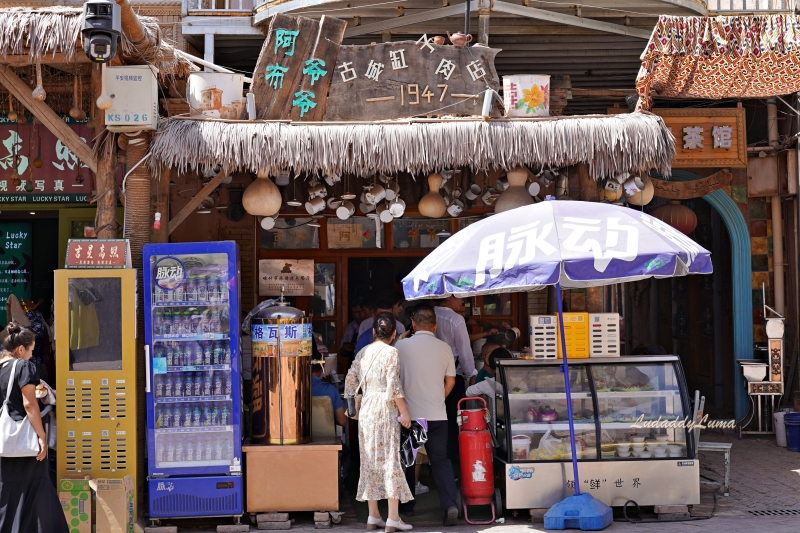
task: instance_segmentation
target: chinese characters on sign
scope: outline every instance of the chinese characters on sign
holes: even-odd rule
[[[314,260],[290,260],[271,259],[259,261],[259,296],[277,296],[281,294],[281,286],[285,296],[313,296],[314,288]]]
[[[428,114],[471,115],[481,112],[482,95],[487,86],[496,89],[499,85],[499,79],[494,68],[494,58],[499,50],[483,47],[460,48],[434,44],[430,38],[424,36],[417,40],[354,46],[340,46],[335,70],[340,75],[332,78],[325,120],[375,120],[399,118]]]
[[[306,18],[277,14],[271,20],[267,38],[264,42],[257,64],[252,88],[256,101],[257,117],[261,119],[322,120],[325,112],[328,89],[335,72],[355,76],[356,72],[342,72],[335,70],[339,46],[343,38],[346,21],[324,16],[319,21]]]
[[[5,313],[6,301],[12,293],[20,299],[31,299],[31,286],[32,250],[33,244],[32,227],[30,223],[5,222],[0,224],[0,247],[4,252],[0,257],[0,309],[3,310],[2,315],[6,322]]]
[[[124,239],[110,239],[106,240],[90,239],[70,239],[67,246],[66,268],[129,268],[130,261],[128,247],[128,241]]]
[[[654,109],[653,112],[661,117],[676,139],[676,156],[672,163],[673,168],[722,167],[735,168],[747,168],[745,120],[745,110],[741,108],[720,108],[708,109],[686,108],[684,109]]]

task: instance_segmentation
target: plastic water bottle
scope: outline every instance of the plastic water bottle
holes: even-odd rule
[[[163,397],[164,388],[163,385],[163,376],[159,374],[154,374],[154,394],[155,398],[159,398]]]
[[[205,446],[205,460],[212,460],[213,456],[213,444],[212,439],[209,435],[209,437],[206,437]]]
[[[182,422],[183,427],[192,427],[192,413],[191,404],[185,404],[181,406],[182,419],[183,423]]]
[[[164,397],[173,397],[173,378],[171,375],[167,374],[165,378],[164,387]]]
[[[216,396],[224,395],[223,382],[222,372],[213,372],[213,389],[212,394]]]
[[[192,373],[187,373],[185,377],[184,396],[189,397],[193,396],[194,390],[194,381]]]
[[[221,333],[221,323],[220,318],[219,311],[215,309],[211,312],[210,327],[210,333]]]
[[[166,451],[166,462],[173,462],[175,459],[175,445],[174,441],[172,437],[170,437],[167,442]]]
[[[210,372],[203,372],[203,382],[202,396],[211,396],[212,392],[212,377]]]
[[[224,451],[224,444],[220,438],[214,438],[214,460],[222,460]]]
[[[201,423],[202,410],[201,409],[200,403],[196,402],[192,404],[192,427],[200,427]]]
[[[222,394],[227,395],[232,395],[232,377],[230,371],[224,371],[224,390]]]
[[[221,415],[219,402],[213,402],[211,408],[211,426],[220,426],[220,419]]]
[[[231,364],[232,354],[230,343],[230,341],[223,341],[223,358],[220,364],[227,364],[227,365]]]
[[[162,314],[163,319],[162,326],[162,335],[170,335],[172,332],[172,319],[170,309],[165,309]]]
[[[222,364],[223,355],[223,346],[222,348],[223,341],[216,341],[214,344],[212,353],[210,359],[212,360],[207,364],[213,364],[215,365]]]
[[[185,383],[182,375],[179,375],[175,378],[173,387],[174,397],[184,397],[184,387]]]
[[[187,462],[191,462],[195,461],[195,442],[193,437],[187,437],[186,442],[186,455],[185,459]]]
[[[173,290],[173,300],[176,302],[181,302],[181,303],[185,301],[185,280]]]
[[[179,437],[176,442],[175,449],[175,461],[180,462],[184,461],[184,446],[183,439]]]
[[[187,310],[181,314],[181,330],[184,335],[191,335],[192,333],[191,313]]]
[[[202,426],[211,426],[211,408],[209,402],[204,402],[202,406]]]
[[[185,297],[186,301],[191,302],[196,301],[197,283],[197,276],[193,273],[191,273],[186,281],[185,286]]]
[[[225,403],[222,408],[220,418],[220,426],[226,426],[231,424],[230,416],[231,414],[230,409],[228,403]]]
[[[163,335],[164,319],[163,313],[163,309],[159,308],[155,309],[155,314],[153,328],[153,332],[154,336],[159,336]]]
[[[194,375],[194,381],[193,396],[198,397],[202,395],[202,391],[203,383],[202,376],[199,372]]]
[[[157,439],[156,444],[156,460],[157,464],[163,463],[165,456],[165,447],[163,439]]]

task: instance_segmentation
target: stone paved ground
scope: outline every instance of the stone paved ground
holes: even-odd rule
[[[740,442],[732,431],[722,434],[703,433],[702,441],[732,442],[730,495],[726,498],[718,495],[715,515],[712,519],[672,523],[651,523],[633,524],[616,522],[606,530],[616,533],[762,533],[800,533],[800,513],[796,516],[755,516],[748,511],[765,511],[800,510],[800,453],[788,451],[775,445],[774,437],[746,437]],[[413,519],[416,531],[427,533],[537,533],[545,531],[541,522],[531,523],[526,514],[520,514],[515,518],[506,512],[506,523],[487,526],[470,526],[462,522],[455,528],[445,528],[434,522],[423,522]],[[721,481],[723,477],[722,453],[705,453],[700,456],[701,466],[701,479],[709,481]],[[356,514],[347,497],[342,497],[342,504],[345,515],[340,525],[334,525],[332,531],[339,533],[353,533],[365,531],[365,525],[358,522]],[[693,507],[692,516],[709,516],[713,507],[713,487],[703,486],[701,505]],[[293,530],[309,530],[314,528],[309,514],[297,514]],[[213,531],[214,528],[198,529],[185,522],[179,533]]]

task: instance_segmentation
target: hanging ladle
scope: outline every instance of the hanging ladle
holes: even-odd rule
[[[77,71],[74,73],[73,86],[73,106],[69,112],[70,117],[77,121],[82,122],[86,117],[86,113],[79,106],[79,102],[82,102],[82,95],[79,94],[79,77]]]

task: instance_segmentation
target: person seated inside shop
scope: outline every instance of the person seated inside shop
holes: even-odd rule
[[[486,366],[490,372],[483,380],[470,386],[466,390],[466,396],[469,397],[485,395],[493,399],[496,391],[502,394],[502,386],[496,382],[496,375],[497,361],[503,359],[512,359],[512,354],[504,348],[497,347],[491,352],[486,360]]]
[[[484,365],[478,373],[475,382],[477,384],[489,378],[495,379],[495,371],[494,367],[490,366],[489,361],[490,356],[494,350],[500,348],[500,345],[494,342],[486,341],[481,348],[481,358],[483,359]]]
[[[311,359],[312,371],[312,396],[317,397],[328,396],[331,400],[333,411],[333,418],[336,424],[340,426],[345,426],[347,418],[346,418],[343,401],[336,387],[322,378],[324,367],[324,359],[314,343],[312,346],[312,355]]]

